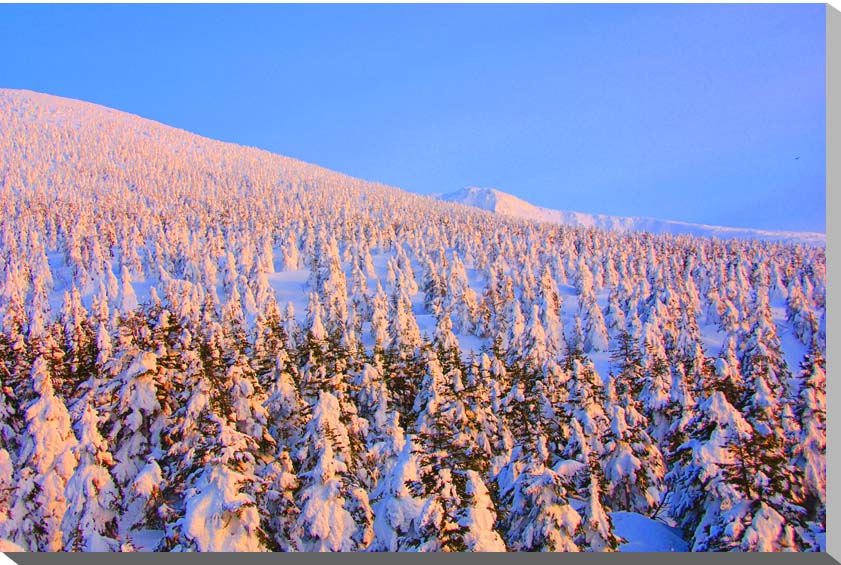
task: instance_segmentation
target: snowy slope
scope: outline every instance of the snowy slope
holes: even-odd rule
[[[127,152],[152,147],[156,152],[169,152],[180,155],[192,165],[219,174],[220,165],[210,155],[215,151],[224,156],[223,168],[231,167],[237,175],[244,174],[257,162],[257,168],[280,178],[297,176],[309,178],[325,175],[323,184],[359,182],[366,197],[382,189],[388,197],[408,197],[419,213],[429,199],[413,193],[375,183],[369,183],[291,158],[207,138],[142,117],[88,102],[29,91],[0,88],[0,115],[10,119],[32,119],[24,114],[27,109],[37,109],[36,135],[50,137],[57,126],[67,125],[78,131],[97,131],[112,145],[103,149],[118,163]],[[716,237],[720,239],[734,237],[809,243],[825,245],[825,233],[773,232],[692,224],[646,218],[620,217],[541,208],[502,191],[486,188],[468,187],[457,192],[436,196],[440,201],[460,204],[510,217],[534,221],[584,227],[593,227],[620,232],[643,231]],[[296,317],[301,323],[305,318],[310,270],[283,268],[266,275],[279,304],[292,306]],[[48,256],[56,278],[50,300],[53,313],[60,310],[64,292],[70,289],[71,268],[65,264],[61,253],[51,252]],[[785,321],[784,302],[779,302],[774,311],[789,366],[796,368],[805,351],[793,336]],[[413,296],[413,310],[422,333],[433,335],[437,318],[424,310],[422,291]],[[578,303],[577,290],[570,284],[560,286],[560,293],[566,303],[562,313],[562,320],[566,327],[572,327]],[[379,280],[385,281],[389,254],[373,253],[373,260],[377,277],[367,279],[373,289]],[[139,303],[148,302],[154,281],[137,277],[131,282]],[[489,343],[473,335],[457,333],[463,352],[477,352]],[[705,344],[712,351],[719,351],[723,338],[716,327],[702,327]],[[591,356],[600,375],[609,373],[609,353],[595,351]],[[474,269],[468,269],[470,284],[478,296],[484,291],[485,275]],[[82,291],[85,306],[91,306],[95,287],[90,286]],[[597,294],[599,306],[606,309],[608,292],[606,288]],[[273,248],[276,258],[282,255],[282,245]],[[4,164],[4,155],[0,151],[0,171]],[[120,131],[120,136],[107,136],[110,131]],[[363,337],[369,347],[369,336]]]
[[[557,210],[539,207],[502,191],[488,188],[468,187],[459,191],[439,196],[440,200],[459,203],[515,218],[574,226],[591,227],[621,232],[642,231],[658,234],[689,235],[722,239],[756,239],[766,241],[781,241],[791,243],[805,243],[815,245],[826,245],[826,234],[810,232],[769,231],[744,228],[715,226],[649,218],[611,216],[600,214],[590,214],[572,211]]]
[[[4,539],[0,539],[0,552],[4,553],[17,552],[22,552],[26,550],[18,545],[10,541]]]
[[[54,534],[49,540],[29,542],[25,523],[9,528],[16,544],[39,550],[129,542],[135,549],[255,549],[258,521],[281,549],[364,548],[368,504],[374,520],[372,548],[390,548],[395,533],[452,484],[469,529],[470,549],[493,548],[503,533],[508,549],[519,549],[534,524],[553,525],[522,513],[521,496],[565,507],[566,501],[546,489],[573,458],[596,452],[612,491],[569,485],[569,505],[581,514],[611,515],[621,551],[682,551],[695,546],[666,524],[685,524],[664,505],[660,522],[646,518],[649,507],[614,494],[635,479],[599,439],[628,429],[624,407],[604,394],[588,394],[610,384],[621,331],[630,331],[651,375],[656,361],[678,359],[665,342],[693,344],[689,358],[727,360],[720,378],[737,373],[740,355],[780,348],[780,364],[795,376],[810,343],[825,344],[825,248],[626,235],[648,221],[543,210],[496,190],[468,189],[451,203],[360,180],[267,152],[219,142],[101,106],[39,94],[0,90],[0,209],[0,321],[0,343],[41,344],[43,334],[102,376],[78,386],[72,371],[56,372],[44,361],[17,379],[14,399],[39,394],[53,378],[60,387],[47,398],[64,413],[63,437],[73,437],[68,418],[90,414],[71,453],[79,471],[60,475],[69,508],[83,507],[83,482],[109,450],[120,454],[113,479],[131,503],[119,506],[120,540],[104,530],[75,534],[82,510],[68,511],[67,524],[44,522]],[[531,407],[523,393],[522,367],[544,367],[552,412],[594,423],[581,441],[539,443],[522,424]],[[420,466],[415,453],[441,454],[428,438],[450,436],[487,449],[485,476],[462,474],[457,484],[442,458],[429,460],[425,478],[445,481],[433,490],[413,493]],[[510,447],[511,430],[546,450],[544,472],[516,474],[525,452]],[[140,439],[151,427],[158,395],[169,404],[157,434],[182,438],[165,450]],[[419,354],[445,344],[460,353],[465,369],[444,374],[437,356]],[[695,410],[678,387],[650,379],[674,403],[681,415]],[[157,504],[156,483],[168,501],[166,530],[140,510]],[[581,345],[593,382],[577,360],[570,370],[560,364],[569,343]],[[288,468],[257,451],[267,432],[287,459]],[[435,538],[417,530],[399,547],[437,549]],[[96,413],[80,410],[93,401],[111,431],[106,439],[93,434]],[[26,471],[41,459],[15,449],[5,460]],[[174,370],[156,360],[165,356],[180,368],[207,358],[209,372]],[[248,454],[253,464],[232,473],[227,453]],[[80,347],[88,328],[96,328],[96,350]],[[687,434],[704,442],[706,429],[689,420]],[[22,483],[20,470],[0,471],[0,494],[8,477]],[[336,494],[378,475],[352,498]],[[468,368],[469,355],[485,348],[490,358]],[[348,470],[377,464],[376,472],[350,478]],[[365,450],[364,460],[348,449],[350,433]],[[721,504],[712,491],[705,498],[711,517]],[[318,372],[317,347],[330,367],[348,368]],[[592,536],[580,548],[607,547],[606,540]],[[263,485],[283,495],[283,501],[261,497]],[[343,402],[314,390],[346,390]],[[473,430],[460,415],[472,413],[471,420],[492,425]],[[507,494],[492,502],[486,490],[493,484]],[[651,393],[642,410],[661,416]],[[218,436],[192,423],[217,421]],[[110,392],[79,397],[98,382]],[[610,231],[557,227],[562,219],[574,226],[597,226]],[[32,426],[26,436],[41,437],[48,426]],[[376,343],[392,347],[393,355],[376,355]],[[214,460],[193,458],[206,445]],[[203,338],[216,357],[197,352]],[[453,444],[452,459],[457,462],[464,444]],[[763,548],[775,543],[773,532],[763,536]],[[21,489],[19,498],[28,505],[31,492]],[[218,410],[236,406],[234,417]],[[826,524],[813,524],[816,538]],[[461,374],[474,381],[465,389]],[[502,352],[491,351],[498,337]]]

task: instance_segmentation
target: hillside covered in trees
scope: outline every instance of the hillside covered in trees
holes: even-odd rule
[[[259,150],[217,142],[102,107],[28,92],[1,90],[0,103],[0,538],[30,550],[612,551],[624,544],[616,525],[634,514],[672,526],[690,550],[822,550],[825,536],[825,366],[826,254],[822,246],[607,231],[519,220],[370,183]]]

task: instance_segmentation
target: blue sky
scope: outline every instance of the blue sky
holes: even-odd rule
[[[214,138],[267,149],[361,177],[423,193],[450,192],[468,185],[495,187],[545,207],[773,229],[825,231],[825,5],[356,5],[0,5],[0,86],[34,90],[104,104]]]

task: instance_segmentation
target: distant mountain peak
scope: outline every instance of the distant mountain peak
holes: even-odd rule
[[[789,243],[802,243],[826,246],[826,235],[822,233],[769,230],[696,224],[686,222],[649,218],[614,216],[553,209],[540,207],[498,189],[468,186],[460,190],[437,196],[442,201],[459,203],[506,216],[527,220],[580,227],[590,227],[621,232],[631,232],[642,231],[658,234],[689,235],[722,239],[754,239],[766,241],[779,241]]]
[[[439,197],[442,201],[454,202],[464,204],[492,212],[499,212],[498,208],[499,196],[506,194],[496,189],[468,186],[458,191],[453,193],[443,195]]]

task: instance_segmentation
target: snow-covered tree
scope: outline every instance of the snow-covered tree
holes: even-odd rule
[[[21,443],[21,449],[18,460],[18,490],[16,500],[11,510],[10,524],[15,542],[36,551],[57,551],[63,548],[61,524],[68,507],[65,489],[77,465],[77,460],[73,450],[78,443],[72,431],[69,413],[61,400],[55,394],[45,359],[40,356],[33,362],[31,380],[35,398],[26,408],[25,416],[26,424]]]
[[[374,494],[373,510],[375,517],[374,526],[375,538],[370,549],[386,551],[398,551],[407,550],[415,546],[420,538],[418,521],[424,501],[413,492],[413,487],[420,479],[418,452],[411,436],[404,438],[401,430],[392,438],[386,458],[387,466]]]
[[[109,467],[113,464],[113,459],[108,450],[107,443],[98,430],[100,419],[95,408],[88,403],[77,426],[78,445],[76,449],[79,462],[73,475],[68,481],[65,490],[67,509],[62,521],[62,530],[64,538],[64,548],[68,551],[113,551],[118,547],[117,530],[117,506],[118,490],[109,471]]]
[[[518,551],[580,551],[575,539],[581,532],[581,518],[568,501],[564,477],[546,465],[539,453],[532,453],[524,458],[524,463],[512,483],[500,485],[501,495],[506,502],[507,516],[505,520],[505,532],[510,550]],[[546,457],[545,437],[543,438],[543,452]]]
[[[297,521],[301,534],[302,551],[348,551],[367,548],[373,536],[372,525],[373,517],[367,492],[360,486],[354,476],[352,467],[354,463],[350,449],[350,440],[347,429],[340,419],[339,400],[328,392],[322,391],[313,409],[312,418],[308,424],[302,441],[300,478],[301,484],[298,496],[301,511]]]
[[[802,364],[800,393],[794,404],[794,415],[798,422],[800,433],[793,450],[793,462],[798,471],[798,480],[796,484],[803,505],[809,513],[811,519],[825,519],[826,479],[826,382],[825,361],[818,346],[814,343],[810,351]]]

